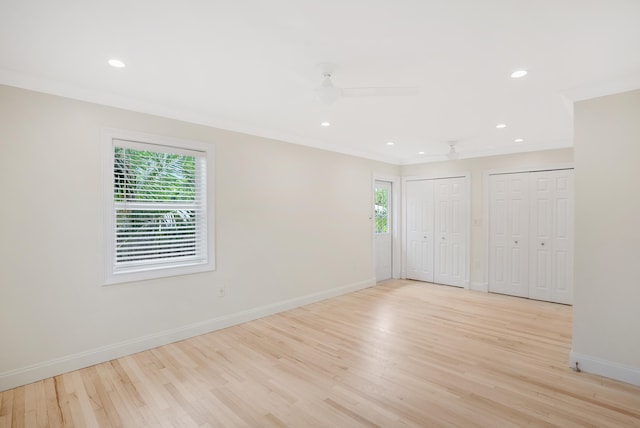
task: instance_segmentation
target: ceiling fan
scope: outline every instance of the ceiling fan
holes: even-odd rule
[[[418,87],[357,87],[341,88],[334,85],[332,79],[332,72],[325,69],[322,73],[322,82],[316,89],[316,93],[321,102],[326,104],[330,104],[342,97],[360,97],[383,96],[414,96],[418,94]]]
[[[426,155],[425,152],[420,152],[419,154],[424,156],[421,157],[427,159],[430,158],[435,161],[446,160],[456,160],[460,158],[460,152],[455,148],[459,141],[451,140],[445,142],[449,147],[448,153],[440,154],[432,154]]]

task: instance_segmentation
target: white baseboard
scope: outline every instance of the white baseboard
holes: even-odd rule
[[[484,282],[471,282],[470,287],[471,290],[484,292],[488,292],[488,283]]]
[[[0,391],[6,390],[51,377],[150,349],[203,334],[267,316],[323,300],[367,288],[375,285],[375,278],[367,280],[267,305],[211,319],[201,322],[97,348],[9,371],[0,373]]]
[[[640,386],[640,368],[627,366],[593,357],[571,351],[569,362],[570,367],[575,368],[575,363],[578,362],[580,370],[586,372],[610,378],[628,383],[633,385]]]

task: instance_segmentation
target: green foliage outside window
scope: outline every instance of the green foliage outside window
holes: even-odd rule
[[[388,193],[389,193],[387,189],[375,189],[375,221],[376,233],[388,233]]]
[[[196,211],[189,206],[196,200],[196,157],[182,155],[115,147],[114,152],[114,202],[120,207],[116,211],[116,250],[119,262],[130,262],[188,256],[196,254]]]
[[[115,202],[148,201],[193,201],[195,197],[195,157],[167,153],[155,152],[116,147],[114,153],[115,168],[114,198]]]

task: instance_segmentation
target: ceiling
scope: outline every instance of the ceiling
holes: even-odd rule
[[[203,0],[181,1],[170,0],[50,1],[0,0],[0,83],[101,103],[399,164],[442,160],[448,150],[447,141],[455,141],[462,158],[572,146],[572,101],[640,88],[640,0],[546,0],[530,1],[508,0],[323,0]],[[333,83],[339,87],[416,87],[419,95],[341,98],[328,105],[319,100],[315,90],[321,83],[321,63],[333,63]],[[127,67],[117,69],[106,64],[111,57],[122,60]],[[526,69],[529,75],[517,80],[509,76],[516,69]],[[506,128],[496,129],[497,123],[506,123]],[[319,125],[328,120],[332,126]]]

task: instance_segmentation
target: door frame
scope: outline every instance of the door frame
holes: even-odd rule
[[[482,188],[483,197],[482,195],[483,212],[482,216],[483,220],[483,236],[482,240],[483,244],[483,283],[474,285],[474,290],[488,292],[489,290],[488,282],[489,278],[489,254],[490,250],[489,246],[490,236],[489,238],[490,228],[490,208],[489,210],[490,199],[489,176],[493,175],[523,173],[559,170],[575,169],[574,163],[560,163],[550,165],[534,167],[529,167],[511,168],[488,170],[483,173]]]
[[[446,179],[451,178],[463,178],[467,199],[466,215],[465,224],[465,233],[467,239],[465,277],[463,283],[463,289],[469,289],[470,285],[471,249],[471,213],[472,209],[471,178],[471,172],[465,170],[464,172],[432,175],[406,176],[402,176],[402,211],[403,215],[402,228],[402,239],[403,241],[401,259],[402,257],[402,262],[400,278],[405,279],[407,270],[406,261],[407,259],[406,254],[407,250],[406,246],[407,238],[407,217],[406,183],[409,181],[416,181]]]
[[[375,201],[374,197],[376,181],[391,182],[391,199],[390,203],[391,211],[391,222],[392,262],[392,279],[400,279],[401,254],[400,250],[401,246],[400,231],[400,197],[402,189],[400,176],[373,174],[372,178],[370,195],[371,199],[370,215],[369,217],[371,225],[371,244],[372,276],[374,284],[376,277],[376,258],[375,239],[376,235],[375,222]]]

